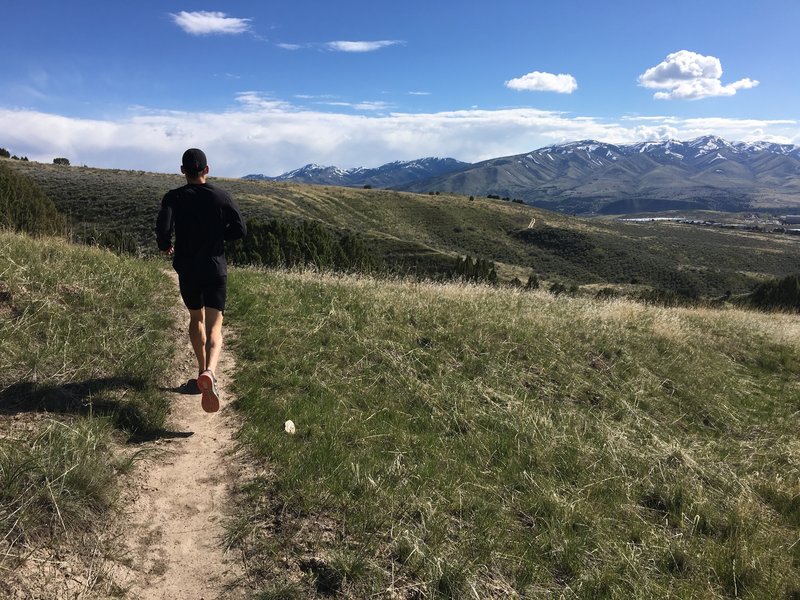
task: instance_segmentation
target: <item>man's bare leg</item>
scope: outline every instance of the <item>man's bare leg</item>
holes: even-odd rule
[[[223,341],[222,336],[222,331],[223,313],[215,308],[205,307],[205,331],[206,335],[205,356],[206,368],[216,374],[217,365],[221,354]]]
[[[202,393],[201,405],[204,411],[210,413],[218,411],[220,398],[216,383],[216,376],[215,372],[222,348],[222,312],[217,309],[206,307],[204,314],[204,321],[199,324],[203,326],[204,342],[202,352],[204,359],[205,367],[198,377],[198,387]]]
[[[207,368],[207,334],[204,309],[202,309],[189,310],[190,317],[189,330],[189,335],[192,347],[196,356],[199,374]]]

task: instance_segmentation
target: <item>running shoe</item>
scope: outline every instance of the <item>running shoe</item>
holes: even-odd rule
[[[201,405],[204,411],[208,413],[218,412],[219,408],[219,392],[216,384],[217,382],[212,371],[206,369],[198,377],[197,384],[202,394]]]

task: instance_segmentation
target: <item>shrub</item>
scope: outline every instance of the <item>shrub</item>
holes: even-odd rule
[[[473,258],[469,256],[457,258],[452,273],[452,278],[472,282],[484,282],[493,284],[497,284],[498,278],[494,263],[481,258]]]
[[[603,287],[596,292],[595,297],[596,299],[601,300],[613,299],[619,297],[619,292],[613,288],[609,287]]]
[[[137,255],[139,250],[138,244],[135,237],[131,234],[127,232],[113,231],[102,231],[95,228],[91,232],[84,235],[81,241],[88,245],[96,246],[108,249],[119,255]]]
[[[59,213],[54,204],[33,181],[18,173],[8,165],[0,163],[0,228],[6,228],[34,235],[47,235],[60,234],[65,231],[66,226],[64,217]]]

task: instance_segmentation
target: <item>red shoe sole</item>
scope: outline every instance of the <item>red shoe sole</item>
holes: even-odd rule
[[[203,373],[197,378],[197,384],[202,394],[201,405],[204,411],[208,413],[218,412],[219,408],[219,397],[214,392],[214,383],[210,375]]]

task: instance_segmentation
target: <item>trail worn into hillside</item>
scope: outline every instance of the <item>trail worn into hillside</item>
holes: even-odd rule
[[[242,459],[234,454],[235,417],[228,410],[232,400],[227,385],[235,366],[232,354],[224,349],[218,369],[222,406],[220,412],[211,414],[202,411],[199,394],[187,394],[184,384],[196,375],[196,363],[186,331],[188,316],[178,298],[175,310],[176,331],[174,337],[179,347],[163,387],[170,397],[172,410],[167,434],[152,442],[147,442],[153,452],[139,467],[141,473],[124,532],[127,555],[125,561],[130,568],[119,585],[128,591],[126,597],[139,600],[168,599],[172,600],[238,598],[246,596],[242,588],[243,572],[237,551],[227,552],[224,543],[224,523],[232,509],[232,491],[243,471]]]

